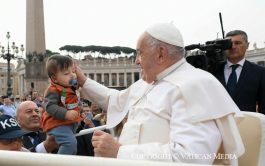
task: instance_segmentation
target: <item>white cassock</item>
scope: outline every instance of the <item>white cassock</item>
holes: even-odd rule
[[[157,76],[157,80],[152,84],[147,83],[141,79],[125,90],[119,91],[107,88],[90,79],[86,80],[82,92],[91,100],[98,103],[101,107],[107,110],[107,125],[111,128],[117,125],[126,115],[129,110],[128,119],[123,128],[119,141],[123,146],[120,147],[117,158],[161,160],[165,161],[186,162],[208,164],[212,164],[215,158],[221,157],[216,153],[222,144],[226,154],[230,154],[233,160],[230,160],[230,164],[237,165],[237,157],[241,156],[244,152],[244,148],[234,117],[236,115],[240,116],[240,111],[224,88],[215,77],[209,73],[193,67],[183,59],[162,72]]]

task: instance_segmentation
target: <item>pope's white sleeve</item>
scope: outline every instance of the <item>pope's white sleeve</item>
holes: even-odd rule
[[[87,79],[84,84],[81,90],[81,94],[82,94],[89,100],[95,102],[102,108],[105,110],[107,110],[108,106],[108,103],[111,89],[108,88],[100,84],[95,81],[88,78]]]
[[[129,89],[127,89],[120,91],[113,89],[108,88],[88,78],[84,84],[81,91],[85,97],[90,100],[97,103],[100,107],[107,111],[107,128],[112,128],[118,124],[126,115],[128,111],[128,110],[124,108],[127,102],[127,98],[129,93]]]

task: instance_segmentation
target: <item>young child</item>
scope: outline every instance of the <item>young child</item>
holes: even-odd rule
[[[75,136],[75,132],[77,128],[78,123],[81,119],[80,115],[79,100],[80,100],[78,91],[77,90],[77,86],[76,75],[74,69],[74,63],[70,57],[58,55],[54,55],[49,58],[46,63],[46,68],[48,75],[50,79],[50,85],[47,89],[45,93],[44,107],[45,111],[43,114],[42,125],[44,131],[51,135],[54,135],[56,141],[59,146],[58,154],[70,154],[68,155],[76,154],[77,148],[77,142]]]

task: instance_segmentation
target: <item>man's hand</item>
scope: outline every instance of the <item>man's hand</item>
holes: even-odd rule
[[[78,84],[81,88],[85,82],[87,78],[84,74],[80,68],[81,67],[78,67],[76,63],[74,64],[75,68],[75,72],[77,77],[78,83]]]
[[[43,143],[44,146],[47,152],[49,153],[56,149],[58,149],[58,145],[55,140],[55,137],[52,135],[47,135],[46,139]]]
[[[92,146],[93,144],[95,154],[100,156],[103,157],[109,157],[116,158],[118,153],[119,147],[120,149],[121,144],[109,134],[99,130],[96,130],[93,135],[92,140]]]
[[[94,123],[88,118],[86,118],[82,121],[84,121],[86,125],[87,125],[91,128],[95,127]]]

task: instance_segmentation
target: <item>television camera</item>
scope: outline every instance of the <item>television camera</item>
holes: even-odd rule
[[[224,54],[224,50],[226,50],[232,48],[232,41],[229,39],[216,39],[218,40],[208,41],[204,44],[194,44],[186,46],[185,49],[187,51],[197,49],[199,49],[199,51],[195,51],[186,57],[187,62],[194,66],[194,67],[202,69],[207,71],[213,74],[226,59]]]

